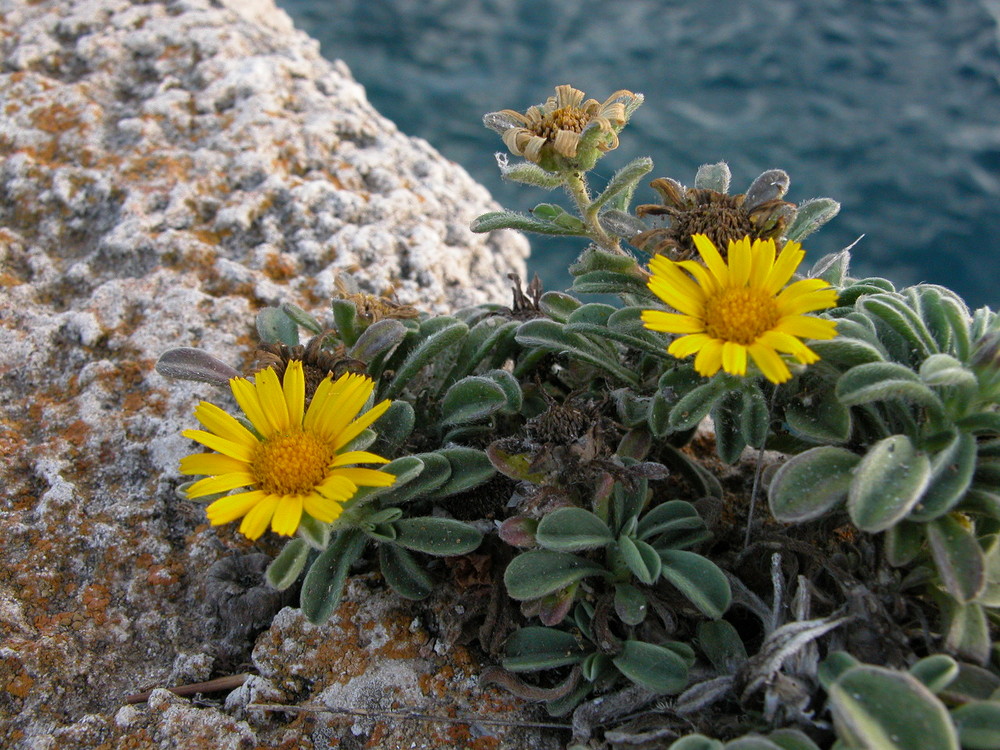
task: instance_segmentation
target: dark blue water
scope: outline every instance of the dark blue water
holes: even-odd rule
[[[1000,0],[690,0],[557,0],[278,0],[299,26],[320,41],[324,55],[345,60],[374,105],[407,133],[424,138],[490,188],[505,207],[522,210],[559,196],[500,182],[492,153],[503,148],[498,136],[480,125],[483,113],[504,108],[523,110],[552,94],[555,84],[570,83],[600,101],[619,87],[644,93],[647,100],[621,135],[622,146],[599,163],[597,173],[606,178],[629,159],[646,153],[656,161],[653,176],[670,176],[690,185],[700,163],[728,160],[733,173],[733,192],[742,192],[762,170],[778,166],[791,174],[790,201],[826,195],[843,203],[842,213],[805,243],[813,259],[865,237],[854,249],[853,275],[882,275],[901,285],[924,281],[948,285],[974,305],[997,305],[1000,258]],[[551,287],[566,285],[565,267],[583,246],[532,237],[533,255],[528,265]],[[641,187],[636,202],[656,202],[654,191]]]

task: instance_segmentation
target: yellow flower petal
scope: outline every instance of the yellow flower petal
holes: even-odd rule
[[[679,359],[685,358],[699,351],[706,345],[713,340],[711,336],[703,332],[699,332],[691,335],[684,336],[673,341],[668,348],[668,353]]]
[[[240,461],[249,462],[253,456],[253,449],[247,445],[234,442],[205,431],[188,429],[182,432],[182,436],[200,443],[208,448]]]
[[[349,441],[341,441],[340,437],[351,421],[360,411],[368,400],[374,388],[374,384],[369,378],[351,373],[347,377],[343,389],[338,398],[338,409],[327,409],[322,416],[317,420],[315,428],[316,432],[331,441],[334,450],[338,450]]]
[[[303,365],[300,360],[291,360],[288,364],[282,378],[282,389],[290,426],[299,427],[302,423],[304,414],[305,388]]]
[[[776,331],[806,339],[817,339],[824,340],[834,338],[837,334],[835,321],[800,315],[791,315],[780,319],[775,327]]]
[[[696,372],[706,377],[710,377],[716,374],[721,367],[722,363],[722,342],[711,338],[701,347],[696,356],[694,364]]]
[[[751,269],[748,281],[749,286],[755,288],[762,288],[774,264],[776,248],[773,238],[762,241],[758,239],[754,241],[751,251]]]
[[[677,261],[677,265],[690,274],[701,289],[703,297],[709,297],[717,293],[720,289],[718,282],[714,276],[705,266],[698,262],[693,260]]]
[[[778,384],[785,382],[791,378],[791,372],[775,351],[755,342],[748,347],[748,351],[751,357],[764,376],[773,383]]]
[[[277,432],[287,432],[290,426],[287,407],[281,384],[276,373],[273,368],[268,367],[257,372],[255,376],[255,384],[260,404],[271,428],[270,434]]]
[[[269,437],[273,432],[270,421],[267,417],[260,402],[257,388],[244,378],[234,378],[229,381],[232,392],[240,407],[249,419],[258,433],[265,437]]]
[[[346,479],[359,487],[385,487],[390,486],[395,483],[396,477],[385,472],[364,468],[338,468],[334,470],[336,476]]]
[[[258,442],[257,438],[237,420],[219,407],[203,400],[197,406],[194,413],[199,422],[210,431],[232,442],[253,446]]]
[[[726,341],[722,347],[722,366],[725,371],[731,374],[742,376],[746,375],[747,357],[747,350],[744,345],[734,342]]]
[[[247,471],[249,466],[247,462],[218,453],[200,453],[187,456],[180,460],[180,473],[188,475],[212,475]]]
[[[657,310],[646,310],[642,312],[641,318],[646,328],[655,331],[669,333],[695,333],[704,331],[704,323],[700,320],[691,316],[669,313]]]
[[[328,499],[317,493],[313,493],[303,498],[303,507],[304,511],[317,520],[326,523],[330,523],[337,519],[341,514],[342,510],[342,505],[334,500]]]
[[[316,491],[325,498],[339,502],[345,502],[351,498],[357,492],[357,486],[347,478],[336,475],[331,475],[315,489]]]
[[[264,499],[267,494],[259,490],[227,496],[214,501],[206,509],[206,514],[212,525],[222,525],[233,521],[246,515],[253,507]]]
[[[380,417],[383,415],[390,405],[390,400],[384,400],[375,406],[344,429],[339,434],[334,441],[333,445],[335,450],[338,450],[346,445]]]
[[[751,269],[751,248],[749,237],[736,241],[730,240],[728,250],[729,282],[730,286],[745,286],[749,278]]]
[[[244,517],[239,529],[249,540],[256,540],[267,530],[276,509],[282,498],[277,495],[267,495],[264,499],[257,503]]]
[[[783,247],[773,267],[762,285],[763,290],[770,294],[775,294],[788,282],[804,258],[805,254],[798,243],[789,240]]]
[[[726,287],[730,285],[730,276],[728,267],[715,246],[709,238],[703,234],[693,234],[692,239],[702,258],[706,266],[713,275],[720,287]]]
[[[389,463],[389,460],[376,454],[365,451],[351,451],[338,454],[331,467],[336,467],[361,463],[377,463],[382,464]]]
[[[245,471],[221,474],[204,478],[193,483],[186,491],[187,496],[191,499],[224,492],[254,484],[255,480],[253,475]]]
[[[292,536],[298,527],[301,520],[303,508],[303,498],[300,494],[281,497],[275,509],[271,522],[271,528],[277,534],[285,536]]]

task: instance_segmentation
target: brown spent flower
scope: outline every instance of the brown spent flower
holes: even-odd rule
[[[640,98],[628,90],[618,90],[602,103],[594,99],[584,100],[584,92],[567,85],[556,86],[556,95],[548,98],[544,104],[530,107],[524,114],[511,110],[503,110],[497,113],[496,122],[504,122],[501,128],[490,125],[501,132],[504,143],[514,155],[520,156],[540,165],[546,156],[557,155],[570,159],[576,158],[583,133],[595,127],[604,135],[596,143],[596,148],[603,152],[617,148],[619,141],[617,132],[627,121],[626,103]]]
[[[370,323],[389,318],[398,319],[411,319],[419,317],[419,311],[410,305],[400,303],[390,297],[395,291],[391,288],[380,296],[350,290],[339,277],[334,283],[340,298],[354,303],[358,316]]]
[[[636,206],[636,216],[668,216],[670,226],[650,229],[632,237],[629,243],[653,255],[663,255],[675,261],[697,257],[697,250],[692,239],[693,234],[705,234],[725,257],[729,242],[749,237],[751,241],[773,239],[778,250],[782,248],[784,232],[797,211],[794,204],[781,200],[787,187],[787,176],[779,170],[771,170],[758,177],[747,193],[734,195],[703,188],[687,188],[671,178],[660,178],[649,183],[662,197],[663,203]],[[754,188],[765,179],[771,179],[770,190]]]
[[[263,343],[258,346],[256,353],[254,373],[271,367],[278,376],[280,382],[284,382],[284,374],[290,361],[297,360],[302,362],[305,382],[305,405],[308,406],[317,387],[329,374],[334,380],[346,373],[366,374],[366,363],[359,360],[347,357],[344,345],[339,343],[332,351],[323,345],[335,335],[335,331],[329,330],[316,335],[305,345],[299,345],[292,347],[279,343]]]

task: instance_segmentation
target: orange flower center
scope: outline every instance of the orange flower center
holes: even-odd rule
[[[250,468],[261,490],[269,494],[284,495],[298,495],[310,493],[326,476],[328,468],[334,457],[334,451],[316,436],[308,432],[295,431],[277,434],[258,444],[250,463]]]
[[[780,317],[775,297],[763,290],[750,287],[735,287],[724,289],[706,301],[704,318],[706,332],[715,339],[747,345],[754,343],[761,334],[774,329]]]
[[[560,129],[581,134],[587,124],[591,121],[592,116],[585,111],[576,107],[563,107],[546,114],[532,129],[535,134],[549,140],[554,140]]]

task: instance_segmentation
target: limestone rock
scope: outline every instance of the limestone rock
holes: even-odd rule
[[[204,604],[207,570],[228,553],[276,551],[206,525],[202,509],[175,496],[177,459],[193,450],[179,431],[193,425],[192,408],[201,397],[224,403],[227,396],[206,386],[164,381],[152,369],[158,355],[172,346],[199,346],[238,367],[251,348],[255,311],[287,300],[323,314],[338,278],[351,275],[365,292],[395,289],[399,301],[437,310],[507,298],[507,271],[524,274],[525,240],[512,234],[473,235],[468,222],[494,206],[485,190],[424,142],[406,137],[374,110],[343,63],[329,63],[269,0],[0,0],[0,488],[4,564],[0,570],[0,736],[24,748],[282,746],[286,720],[243,719],[160,692],[143,706],[123,707],[124,696],[149,688],[208,679],[219,666],[219,625]],[[260,695],[284,679],[277,673],[256,679]],[[184,745],[185,732],[201,743]]]

